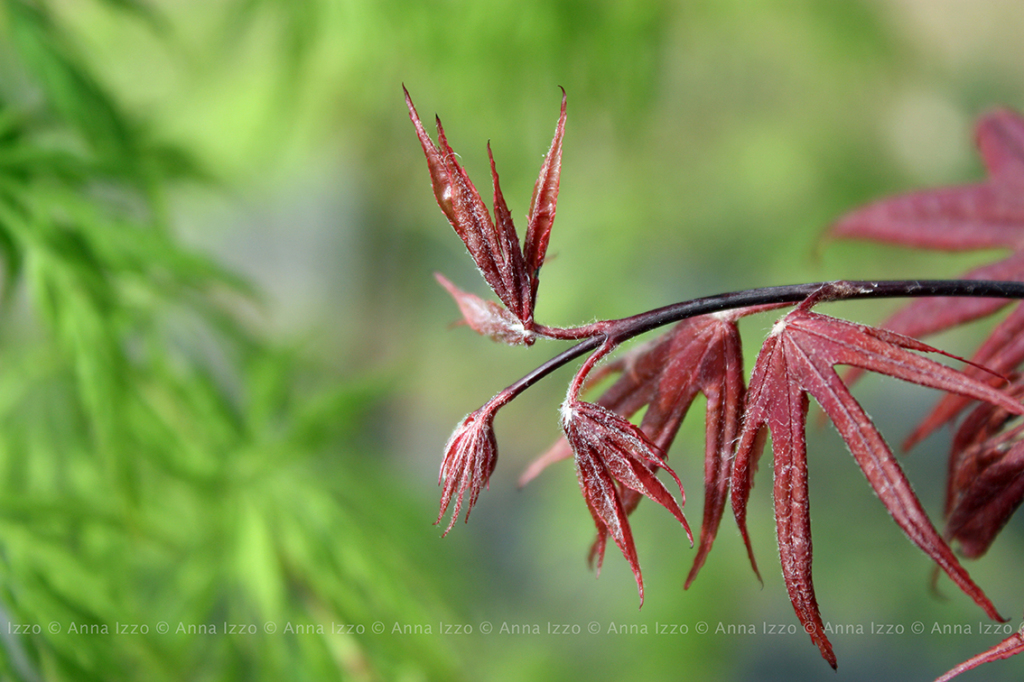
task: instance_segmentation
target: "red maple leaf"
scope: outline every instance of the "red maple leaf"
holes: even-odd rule
[[[771,305],[744,308],[686,319],[662,336],[595,372],[587,382],[592,384],[609,374],[618,373],[620,377],[596,400],[597,404],[628,419],[644,407],[648,408],[639,427],[659,452],[667,453],[696,396],[701,392],[706,396],[705,489],[703,518],[697,554],[684,586],[688,588],[704,563],[713,545],[725,506],[732,466],[732,449],[738,433],[743,406],[744,386],[742,348],[737,321],[744,316],[779,307]],[[552,463],[573,455],[566,439],[562,439],[530,465],[519,481],[522,486]],[[619,489],[622,510],[628,515],[637,507],[643,495],[629,488]],[[590,551],[591,564],[600,564],[608,534],[599,526],[598,535]]]
[[[1010,110],[1000,109],[983,116],[976,125],[976,142],[988,173],[988,179],[980,183],[940,189],[914,192],[875,202],[845,215],[832,227],[832,234],[841,237],[862,238],[915,247],[952,251],[997,248],[1009,248],[1019,252],[1024,246],[1024,198],[1020,193],[1024,185],[1024,118]]]
[[[757,569],[744,520],[754,472],[761,450],[757,437],[766,426],[771,431],[775,479],[773,493],[779,550],[784,578],[795,612],[826,660],[835,668],[836,659],[824,630],[811,577],[812,550],[807,479],[805,426],[809,394],[815,398],[839,432],[877,495],[903,531],[994,619],[1001,619],[994,606],[968,575],[929,520],[888,445],[834,370],[834,365],[848,365],[892,376],[903,380],[991,402],[1017,414],[1024,414],[1024,407],[993,388],[958,371],[910,351],[935,352],[930,346],[893,332],[859,325],[809,311],[820,298],[813,296],[775,324],[756,361],[748,390],[745,414],[732,473],[732,506],[755,573]]]
[[[962,279],[1024,281],[1024,118],[1010,110],[1000,109],[983,116],[976,125],[976,142],[989,176],[984,182],[934,190],[914,192],[882,200],[850,212],[834,224],[830,234],[843,238],[857,238],[945,251],[958,251],[999,248],[1009,249],[1013,252],[1003,260],[977,268],[963,275]],[[992,314],[1010,302],[1004,299],[961,298],[952,300],[922,298],[905,307],[880,326],[914,337],[928,335]],[[1024,313],[1020,307],[998,327],[972,361],[997,373],[1008,373],[1024,360],[1024,342],[1020,333],[1024,328]],[[904,444],[908,448],[957,415],[970,401],[960,396],[947,396]],[[984,370],[967,367],[966,373],[981,378]],[[855,371],[846,378],[853,380]]]

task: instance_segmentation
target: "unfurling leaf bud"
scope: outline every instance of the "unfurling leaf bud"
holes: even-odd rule
[[[454,496],[455,504],[450,521],[444,533],[445,536],[454,525],[462,506],[465,493],[469,490],[470,496],[466,510],[466,521],[476,502],[481,489],[486,487],[497,461],[497,446],[493,428],[494,407],[490,403],[465,417],[452,434],[447,443],[438,482],[443,488],[439,514],[435,524],[440,523]]]

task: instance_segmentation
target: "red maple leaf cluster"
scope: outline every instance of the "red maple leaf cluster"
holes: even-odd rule
[[[746,528],[747,503],[768,433],[771,437],[774,513],[783,576],[795,614],[831,666],[837,662],[823,624],[812,579],[812,550],[805,429],[811,397],[837,429],[872,488],[902,531],[993,619],[1002,620],[995,606],[969,576],[948,544],[954,541],[968,558],[982,555],[1024,499],[1024,405],[1024,379],[1005,380],[1024,360],[1024,306],[1001,323],[963,371],[921,355],[942,352],[914,338],[980,318],[1007,304],[1006,298],[918,299],[878,329],[812,312],[819,302],[876,295],[875,283],[829,283],[775,299],[724,295],[702,307],[679,304],[628,318],[569,328],[546,327],[533,321],[538,280],[555,212],[566,114],[564,93],[556,133],[535,187],[522,249],[500,190],[493,160],[494,220],[452,151],[438,119],[439,148],[429,139],[406,92],[408,108],[426,156],[436,199],[501,304],[481,299],[436,276],[457,302],[466,323],[480,333],[508,343],[532,343],[537,336],[582,342],[508,388],[463,420],[448,442],[441,469],[442,499],[438,523],[454,500],[449,532],[468,492],[467,519],[498,458],[492,422],[497,410],[555,367],[593,350],[576,374],[561,409],[564,437],[524,472],[522,484],[556,461],[572,457],[583,497],[597,529],[589,557],[599,570],[610,537],[634,571],[642,605],[644,585],[628,517],[645,496],[666,508],[693,538],[683,512],[683,485],[665,458],[697,394],[706,396],[705,503],[697,554],[684,586],[689,587],[709,555],[728,499],[756,574],[757,569]],[[890,198],[848,214],[832,228],[836,237],[876,239],[920,248],[961,249],[1004,247],[1015,250],[1007,259],[966,274],[957,295],[978,296],[969,281],[993,285],[1024,280],[1024,119],[1003,109],[981,119],[977,141],[990,176],[985,183]],[[911,444],[954,418],[972,401],[982,402],[959,426],[950,459],[944,533],[934,528],[891,449],[851,393],[836,366],[875,372],[945,392],[946,397],[910,438]],[[798,304],[778,321],[762,346],[746,386],[738,322],[744,316]],[[1024,651],[1019,633],[950,671],[942,680],[986,662]],[[613,362],[597,367],[625,339],[675,321],[669,332]],[[586,384],[607,376],[617,377],[594,403],[581,400]],[[679,503],[657,475],[663,469],[679,488]],[[908,283],[901,295],[914,296],[919,283]]]
[[[494,216],[493,220],[478,192],[449,145],[439,118],[436,119],[439,146],[434,144],[424,129],[407,91],[406,102],[418,136],[426,156],[434,193],[439,205],[458,235],[462,239],[487,283],[505,306],[501,307],[458,289],[442,277],[437,277],[457,301],[467,323],[477,332],[510,343],[532,343],[533,314],[539,282],[539,271],[544,262],[556,209],[561,163],[561,150],[565,121],[565,97],[563,92],[561,114],[552,144],[543,164],[531,199],[526,236],[521,248],[510,213],[500,189],[499,181],[489,144],[488,148],[494,193]]]
[[[1012,251],[1006,258],[963,274],[962,279],[1024,281],[1024,118],[1015,112],[1001,108],[979,118],[974,137],[989,177],[985,181],[969,185],[915,192],[876,202],[846,215],[832,227],[833,236],[874,240],[893,244],[948,251],[1002,248]],[[957,542],[961,553],[973,559],[983,555],[1024,498],[1024,449],[1020,447],[1021,429],[1011,413],[992,404],[982,404],[962,421],[951,447],[947,485],[945,539]],[[1007,385],[1003,375],[1016,372],[1024,361],[1024,306],[1018,304],[975,352],[965,373],[1003,387],[1003,393],[1019,400],[1024,394],[1019,374]],[[1004,299],[924,299],[911,303],[882,324],[886,328],[917,336],[935,333],[993,314],[1009,303]],[[955,419],[971,402],[965,395],[946,394],[904,443],[908,448]],[[1024,638],[1018,633],[984,653],[964,663],[940,679],[945,680],[985,662],[1024,652]]]

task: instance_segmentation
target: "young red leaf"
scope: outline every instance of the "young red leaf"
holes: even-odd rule
[[[440,274],[435,272],[435,278],[449,293],[456,302],[466,324],[478,333],[509,345],[533,345],[536,335],[525,328],[523,322],[514,316],[506,309],[493,302],[484,300],[470,293],[461,290]]]
[[[531,273],[526,267],[510,212],[502,194],[491,148],[488,142],[487,149],[494,191],[495,242],[497,246],[499,262],[504,279],[504,286],[513,294],[514,306],[509,306],[528,330],[533,325],[533,303],[531,299]]]
[[[650,366],[650,355],[662,359],[659,373],[626,373],[598,402],[627,418],[644,404],[649,404],[640,428],[659,452],[667,452],[696,395],[703,391],[707,397],[705,467],[705,503],[699,548],[684,587],[689,587],[706,559],[715,539],[725,505],[732,459],[731,455],[742,409],[743,389],[742,352],[736,319],[759,309],[747,309],[687,319],[679,323],[669,334],[670,343],[656,345],[634,363],[642,367]],[[632,490],[623,490],[621,497],[622,507],[628,516],[636,507],[643,496]],[[590,553],[591,558],[602,555],[606,534],[599,532]],[[545,457],[545,463],[563,454],[556,445]],[[637,404],[636,396],[642,396],[645,402]],[[646,381],[637,384],[641,376]],[[620,398],[632,398],[628,403]]]
[[[614,362],[608,363],[590,375],[586,385],[593,385],[608,375],[618,373],[620,377],[597,399],[596,404],[620,415],[627,419],[649,403],[654,393],[657,377],[666,362],[674,334],[670,332],[625,354]],[[573,451],[566,438],[562,437],[530,464],[520,477],[519,486],[523,487],[550,465],[573,456]],[[588,554],[588,563],[599,575],[608,535],[607,528],[595,518],[597,534]],[[623,513],[628,516],[638,505],[643,496],[632,489],[619,487],[619,501]]]
[[[989,662],[1006,659],[1024,652],[1024,633],[1020,630],[984,652],[973,657],[957,666],[935,680],[935,682],[948,682],[963,673]]]
[[[539,271],[544,262],[555,215],[560,179],[562,143],[566,119],[566,95],[563,89],[560,114],[553,140],[542,166],[532,195],[528,217],[528,225],[523,250],[527,270],[532,280],[531,305],[535,304],[539,279]]]
[[[811,579],[811,550],[807,492],[805,425],[808,394],[812,395],[838,430],[871,485],[900,528],[994,619],[1000,619],[994,606],[970,578],[927,517],[889,447],[833,369],[835,365],[850,365],[915,383],[992,402],[1016,414],[1024,413],[1023,406],[991,387],[949,367],[909,351],[929,352],[935,349],[907,337],[813,313],[804,304],[778,322],[758,355],[748,392],[744,423],[735,457],[732,481],[733,509],[754,566],[745,519],[754,468],[761,451],[756,438],[766,426],[772,433],[775,477],[775,510],[783,572],[795,611],[826,659],[835,666],[834,654],[822,628]]]
[[[735,457],[732,482],[733,510],[753,568],[758,572],[745,522],[746,508],[754,470],[764,443],[758,436],[766,425],[771,429],[775,468],[773,495],[781,566],[791,603],[800,621],[823,656],[834,669],[838,663],[825,632],[811,578],[812,548],[807,484],[805,427],[808,399],[802,383],[789,375],[788,360],[784,334],[777,329],[766,341],[756,362],[749,389],[743,427]]]
[[[530,285],[528,275],[523,264],[521,251],[498,185],[497,175],[492,168],[495,190],[495,211],[499,221],[496,227],[481,197],[465,171],[459,164],[455,153],[449,145],[439,118],[436,120],[439,146],[430,141],[407,91],[405,91],[407,107],[427,159],[434,193],[440,207],[459,236],[463,241],[485,279],[498,297],[516,317],[525,322],[528,316],[526,303]]]
[[[566,437],[574,452],[578,479],[585,500],[598,528],[599,536],[606,533],[612,537],[629,563],[636,579],[642,606],[643,598],[643,582],[629,523],[616,484],[640,493],[665,507],[681,522],[692,544],[692,534],[680,507],[655,474],[657,468],[665,469],[673,477],[684,500],[682,485],[675,473],[667,466],[640,429],[619,415],[598,405],[574,400],[568,400],[562,407],[562,424]],[[599,558],[603,557],[603,548],[598,548]]]

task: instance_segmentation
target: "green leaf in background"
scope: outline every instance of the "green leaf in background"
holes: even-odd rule
[[[14,679],[352,679],[452,678],[452,655],[431,641],[376,636],[370,629],[376,620],[431,622],[443,611],[401,547],[403,538],[379,527],[380,513],[364,493],[394,494],[362,460],[373,455],[373,444],[359,445],[363,417],[388,398],[384,378],[346,379],[271,340],[238,312],[265,306],[246,280],[180,240],[168,227],[165,199],[169,181],[210,182],[186,148],[154,142],[144,131],[147,126],[95,78],[74,37],[49,5],[11,0],[0,7],[4,40],[0,65],[0,233],[5,281],[0,333],[0,626],[0,667]],[[166,35],[163,14],[146,3],[109,2]],[[388,509],[389,517],[408,517],[410,510]]]

